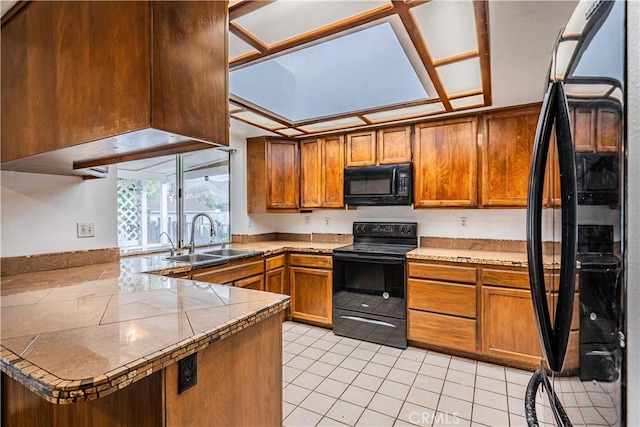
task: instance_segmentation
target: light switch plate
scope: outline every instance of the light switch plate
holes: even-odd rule
[[[95,237],[95,228],[94,223],[90,222],[88,223],[77,223],[77,238]]]

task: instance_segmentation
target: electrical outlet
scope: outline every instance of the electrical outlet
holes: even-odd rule
[[[178,373],[179,371],[178,380],[178,395],[189,389],[193,387],[197,384],[197,352],[192,354],[182,359],[178,362]]]
[[[306,215],[305,218],[305,224],[309,224],[310,222],[310,216]]]
[[[330,217],[326,217],[325,220],[325,225],[328,226],[330,225]]]
[[[88,223],[77,223],[77,237],[79,238],[94,237],[95,235],[95,228],[94,223],[90,222]]]
[[[462,228],[466,227],[468,219],[468,217],[460,217],[460,223]]]

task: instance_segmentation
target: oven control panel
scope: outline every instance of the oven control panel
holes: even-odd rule
[[[353,225],[353,233],[354,237],[407,237],[411,238],[417,236],[417,223],[366,222],[355,222]]]

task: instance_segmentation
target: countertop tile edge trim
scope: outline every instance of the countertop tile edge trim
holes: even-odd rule
[[[175,363],[186,356],[202,350],[213,344],[283,311],[290,307],[290,297],[284,295],[274,303],[252,310],[251,312],[193,336],[169,347],[171,351],[160,350],[97,377],[78,380],[67,380],[58,377],[29,362],[0,344],[0,367],[1,371],[47,401],[54,404],[68,404],[95,399],[113,393],[162,369]]]

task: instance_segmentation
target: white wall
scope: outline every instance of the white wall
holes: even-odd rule
[[[525,210],[510,210],[466,209],[462,210],[446,209],[412,209],[408,206],[393,206],[391,207],[359,207],[355,210],[315,210],[311,213],[295,214],[263,214],[250,216],[253,220],[253,227],[249,229],[249,234],[258,234],[253,230],[261,230],[269,227],[279,232],[304,233],[340,233],[351,234],[353,221],[388,221],[417,222],[419,236],[466,238],[478,238],[516,240],[525,240]],[[463,227],[461,217],[466,217],[465,224]]]
[[[87,180],[77,177],[25,173],[4,171],[0,172],[1,236],[0,257],[8,257],[81,250],[109,248],[117,247],[117,211],[116,174],[114,168],[107,178]],[[95,226],[95,238],[77,238],[76,222],[93,222]]]

